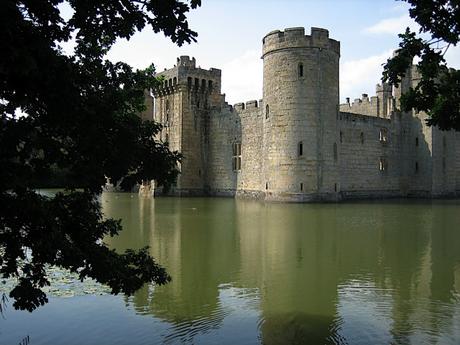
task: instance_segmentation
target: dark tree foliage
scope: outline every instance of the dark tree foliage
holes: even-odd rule
[[[460,71],[448,68],[444,56],[447,50],[452,46],[456,46],[460,39],[460,0],[404,0],[411,5],[409,12],[411,17],[420,25],[420,34],[430,35],[430,39],[424,39],[407,28],[405,33],[399,35],[401,41],[394,57],[388,60],[384,66],[383,81],[387,81],[394,85],[398,84],[405,75],[415,56],[420,58],[417,67],[421,76],[420,83],[402,96],[401,107],[403,111],[408,111],[414,108],[418,111],[425,111],[429,116],[427,124],[437,126],[442,130],[460,130]]]
[[[144,70],[134,70],[125,63],[111,63],[104,57],[117,38],[128,38],[148,25],[156,32],[161,31],[179,45],[196,40],[197,34],[189,28],[185,15],[190,9],[200,5],[200,0],[179,1],[175,0],[67,0],[74,13],[68,21],[63,19],[58,8],[65,0],[1,0],[0,8],[0,276],[18,279],[18,283],[10,293],[15,307],[31,311],[48,301],[41,288],[49,284],[45,270],[46,265],[56,265],[78,273],[81,279],[90,277],[111,287],[113,293],[132,293],[148,282],[163,284],[171,280],[166,272],[150,257],[145,249],[138,252],[130,251],[121,254],[109,249],[103,242],[104,236],[114,236],[121,230],[120,221],[103,218],[98,198],[107,177],[130,186],[139,181],[153,179],[167,187],[178,175],[177,164],[181,156],[153,138],[161,128],[157,123],[141,121],[138,115],[144,108],[144,91],[156,85],[153,65]],[[35,192],[36,181],[50,175],[56,169],[67,172],[65,190],[51,198]],[[74,37],[77,46],[71,56],[65,55],[59,46]],[[18,115],[18,109],[26,115]]]

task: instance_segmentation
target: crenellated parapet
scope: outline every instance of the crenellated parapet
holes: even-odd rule
[[[233,109],[238,112],[241,112],[246,110],[249,111],[259,110],[262,106],[263,102],[262,100],[256,101],[258,100],[249,100],[251,101],[243,102],[242,102],[234,104]]]
[[[359,114],[378,117],[388,118],[394,110],[394,98],[392,92],[392,86],[386,83],[376,85],[376,96],[369,97],[368,94],[362,94],[362,98],[357,98],[352,102],[350,102],[350,98],[346,97],[346,103],[340,105],[340,112]]]
[[[296,48],[313,48],[321,50],[326,49],[334,52],[340,56],[340,42],[329,38],[329,34],[328,30],[320,28],[311,28],[311,35],[305,35],[305,29],[302,27],[296,27],[294,28],[287,28],[283,31],[278,30],[272,31],[263,38],[263,57],[272,52],[285,49]]]
[[[183,91],[187,90],[196,92],[220,94],[221,88],[221,70],[214,68],[207,70],[200,67],[196,67],[196,60],[187,56],[179,56],[173,68],[165,70],[156,74],[162,81],[160,85],[152,91],[156,97],[170,94],[179,91]]]

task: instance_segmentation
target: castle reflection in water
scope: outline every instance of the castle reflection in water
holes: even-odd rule
[[[149,314],[170,324],[171,328],[164,341],[188,341],[223,326],[228,318],[255,321],[243,327],[254,327],[262,344],[394,343],[401,344],[425,342],[453,343],[460,338],[460,219],[459,201],[415,202],[375,202],[340,204],[266,204],[257,202],[228,199],[133,198],[128,194],[103,194],[102,201],[106,215],[122,218],[125,229],[118,237],[106,240],[110,245],[120,250],[150,246],[151,255],[169,271],[174,281],[165,286],[144,288],[128,300],[139,314]],[[239,337],[236,325],[228,337]]]

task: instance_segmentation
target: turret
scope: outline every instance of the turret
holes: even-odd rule
[[[328,30],[317,28],[311,28],[311,35],[305,35],[305,28],[290,28],[283,31],[272,31],[263,38],[263,68],[264,130],[263,142],[266,200],[306,201],[313,200],[336,199],[340,188],[338,174],[337,121],[339,98],[339,68],[340,42],[329,38]]]
[[[155,102],[154,120],[164,125],[159,138],[168,144],[172,150],[176,150],[182,153],[183,157],[180,168],[181,172],[176,185],[172,192],[181,195],[203,194],[206,189],[208,164],[207,159],[209,140],[209,113],[212,108],[220,105],[221,98],[220,94],[221,88],[221,70],[213,68],[207,70],[196,66],[196,60],[187,56],[181,56],[177,59],[177,63],[173,68],[160,72],[157,76],[163,78],[162,84],[154,90]]]

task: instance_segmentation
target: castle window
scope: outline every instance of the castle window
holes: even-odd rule
[[[419,143],[419,139],[417,136],[415,139],[415,146],[418,147]]]
[[[301,140],[298,144],[298,156],[303,156],[303,143]]]
[[[187,81],[189,89],[190,88],[192,87],[192,78],[190,77],[188,77]]]
[[[165,116],[166,122],[169,122],[169,117],[170,105],[169,100],[166,100],[165,107]]]
[[[379,139],[381,143],[387,143],[388,141],[388,132],[386,128],[381,128],[379,134]]]
[[[382,173],[383,172],[387,171],[388,167],[388,163],[386,158],[382,157],[380,157],[379,164],[379,169]]]
[[[303,191],[303,183],[300,183],[300,191]]]
[[[298,75],[299,77],[303,77],[304,73],[304,71],[303,64],[301,63],[299,63],[298,68]]]
[[[165,144],[168,148],[169,146],[169,136],[167,132],[165,135]]]
[[[198,108],[200,108],[200,101],[197,101],[196,106]]]
[[[208,88],[211,89],[212,89],[213,84],[212,80],[209,80],[208,83]]]
[[[265,118],[268,119],[269,117],[269,106],[267,103],[266,107],[266,111]]]
[[[240,171],[241,169],[241,143],[234,143],[233,145],[233,149],[232,166],[234,171]]]
[[[418,173],[419,171],[419,166],[418,162],[415,162],[415,173]]]
[[[177,85],[177,79],[175,76],[173,79],[173,84],[174,86]]]
[[[204,79],[203,78],[201,82],[201,86],[204,90],[206,86],[206,80]]]
[[[337,148],[337,144],[335,142],[333,145],[333,151],[334,161],[337,162],[338,156]]]
[[[195,78],[195,87],[198,88],[199,86],[199,79],[197,78]]]
[[[268,186],[268,182],[266,182],[265,189],[268,190],[269,184]]]
[[[364,144],[364,132],[361,132],[360,134],[360,138],[361,144]]]
[[[169,85],[171,88],[172,84],[172,79],[169,79]]]

